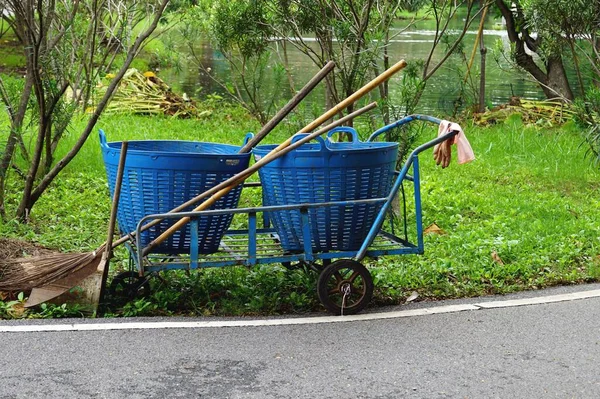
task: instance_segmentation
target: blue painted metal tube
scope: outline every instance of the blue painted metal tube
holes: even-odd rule
[[[248,230],[242,229],[233,229],[231,230],[227,230],[227,235],[229,236],[240,235],[244,235],[248,234]],[[256,232],[257,234],[268,233],[276,233],[275,229],[271,228],[266,229],[258,228],[257,227]]]
[[[312,248],[311,235],[311,225],[309,219],[308,212],[308,208],[301,208],[300,213],[301,211],[301,220],[303,240],[304,260],[310,262],[314,260]]]
[[[391,124],[385,126],[377,130],[369,137],[367,141],[373,141],[376,137],[389,130],[397,127],[411,122],[417,120],[430,122],[438,125],[443,121],[431,116],[418,114],[414,114],[405,117]]]
[[[194,219],[190,221],[190,266],[193,270],[198,268],[199,242],[199,236],[198,225],[199,227],[198,219]]]
[[[391,255],[419,254],[417,247],[400,247],[398,248],[379,250],[379,249],[367,251],[367,256],[372,257],[377,257]],[[143,270],[147,273],[157,272],[165,270],[184,270],[189,268],[189,263],[185,262],[170,262],[168,263],[157,263],[146,266]],[[305,257],[303,253],[299,253],[292,256],[273,256],[257,258],[255,264],[272,264],[290,262],[304,261]],[[245,263],[234,260],[208,260],[199,262],[199,268],[214,268],[245,265]],[[353,251],[345,251],[341,252],[333,252],[318,254],[314,260],[346,258],[350,258],[356,253]]]
[[[236,214],[255,212],[259,213],[264,212],[271,212],[285,210],[292,210],[304,208],[310,209],[315,208],[331,207],[353,205],[383,203],[388,199],[385,197],[383,198],[377,198],[346,201],[338,201],[322,203],[309,203],[256,207],[225,209],[218,209],[189,212],[178,212],[146,215],[138,222],[138,226],[136,230],[136,235],[141,232],[142,222],[146,222],[151,219],[180,219],[184,217],[188,217],[192,218],[196,217],[217,215]]]
[[[413,163],[414,192],[415,204],[415,213],[417,233],[417,241],[418,253],[423,253],[424,251],[423,229],[422,216],[422,208],[420,186],[420,178],[419,161],[418,157],[415,157]]]
[[[420,153],[442,142],[455,136],[459,132],[453,131],[419,146],[414,150],[413,150],[400,172],[389,195],[381,208],[377,217],[362,245],[354,258],[358,261],[363,259],[367,253],[367,249],[378,233],[385,218],[385,215],[391,205],[393,199],[408,171]],[[413,179],[417,173],[415,168],[413,168]]]
[[[257,228],[257,217],[256,212],[250,212],[248,216],[248,265],[252,266],[256,264],[257,256],[257,236],[256,232]]]

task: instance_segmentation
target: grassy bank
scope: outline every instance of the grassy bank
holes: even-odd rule
[[[7,71],[11,71],[16,73],[25,69],[25,57],[17,39],[13,32],[11,30],[7,30],[0,38],[0,72]]]
[[[415,290],[422,299],[452,298],[539,288],[553,285],[597,281],[600,277],[600,200],[600,172],[584,158],[579,132],[572,124],[556,129],[523,126],[517,114],[503,124],[487,128],[464,126],[478,159],[470,164],[457,165],[455,159],[449,168],[443,170],[435,166],[431,152],[422,155],[422,190],[425,226],[435,223],[444,234],[428,234],[425,238],[425,256],[384,257],[367,263],[373,275],[376,287],[374,303],[379,305],[400,303]],[[241,267],[199,271],[189,274],[173,272],[164,273],[164,282],[154,278],[152,297],[109,308],[109,314],[121,315],[196,314],[258,314],[306,311],[320,309],[315,290],[316,275],[299,271],[288,271],[284,267],[268,265],[249,269]],[[108,191],[97,138],[92,137],[77,158],[34,209],[31,215],[32,222],[26,226],[11,222],[0,225],[0,233],[4,236],[26,238],[63,251],[77,251],[93,249],[104,240],[109,208]],[[213,104],[211,115],[200,121],[126,116],[104,116],[97,126],[105,130],[110,141],[142,139],[178,139],[240,143],[246,131],[257,131],[257,124],[236,107]],[[267,139],[271,142],[280,142],[294,129],[284,126]],[[125,250],[119,250],[114,268],[123,270],[127,263]],[[243,204],[258,203],[260,199],[248,192]],[[434,137],[436,131],[432,128],[423,132],[422,141]],[[19,187],[15,186],[10,204],[14,205]],[[413,211],[409,204],[409,223],[413,221]],[[72,141],[80,126],[73,126]]]

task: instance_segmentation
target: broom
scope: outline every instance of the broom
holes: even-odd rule
[[[28,290],[48,284],[64,278],[84,268],[97,259],[106,250],[106,242],[94,251],[86,253],[59,253],[12,259],[0,259],[0,291],[17,291]],[[247,153],[255,146],[289,114],[336,65],[331,60],[257,133],[253,139],[240,149],[240,153]],[[114,248],[126,242],[135,234],[131,233],[122,237],[111,245]],[[177,212],[196,202],[192,200],[170,211]],[[152,226],[146,225],[144,230]]]

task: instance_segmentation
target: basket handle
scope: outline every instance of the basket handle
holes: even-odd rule
[[[339,133],[347,133],[351,134],[352,139],[352,143],[356,143],[359,142],[358,134],[356,130],[354,128],[347,126],[341,126],[335,128],[331,130],[327,133],[327,138],[330,139],[334,134]]]
[[[242,146],[246,146],[254,137],[255,136],[254,133],[250,132],[248,132],[244,137]]]
[[[318,136],[316,136],[313,140],[317,141],[320,145],[321,149],[318,151],[323,152],[330,152],[330,150],[327,145],[327,143],[322,137]],[[309,133],[297,133],[292,137],[291,144],[292,144],[302,139],[307,136],[309,136]],[[299,150],[302,148],[300,147],[297,149]]]
[[[109,148],[107,144],[107,139],[105,134],[103,130],[101,129],[99,129],[99,138],[101,147],[103,147],[107,149]]]

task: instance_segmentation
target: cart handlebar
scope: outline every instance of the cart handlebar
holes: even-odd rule
[[[439,125],[443,122],[441,119],[426,115],[414,114],[405,117],[391,124],[385,126],[377,130],[368,138],[368,142],[372,141],[382,134],[392,129],[414,121],[424,121]],[[414,157],[418,156],[418,154],[440,143],[453,137],[459,133],[458,131],[451,131],[446,134],[435,138],[434,139],[415,148],[408,157],[404,166],[399,173],[402,180],[413,162]]]
[[[380,210],[378,215],[367,237],[358,251],[354,259],[359,261],[366,255],[369,245],[373,242],[374,238],[382,225],[386,213],[389,208],[394,195],[399,190],[403,180],[407,177],[408,172],[412,165],[415,164],[414,175],[415,193],[416,191],[415,201],[417,204],[418,248],[422,249],[423,245],[422,229],[422,225],[419,188],[420,180],[418,176],[418,154],[457,135],[459,132],[454,130],[447,133],[417,147],[411,152],[402,168],[399,172],[390,194]],[[381,134],[393,128],[416,120],[420,120],[434,123],[439,125],[442,121],[434,117],[423,115],[411,115],[404,118],[382,128],[373,133],[367,141],[371,141]]]
[[[372,141],[378,136],[392,129],[417,120],[425,121],[433,123],[438,125],[441,124],[442,120],[431,116],[418,114],[414,114],[405,117],[391,124],[385,126],[377,130],[371,134],[367,141]]]
[[[418,114],[414,114],[405,117],[391,124],[385,126],[372,133],[367,141],[370,142],[382,134],[392,129],[417,120],[424,121],[440,125],[442,120],[431,116]],[[412,162],[413,157],[426,150],[438,144],[455,136],[459,131],[451,131],[446,134],[421,145],[414,149],[408,158],[404,169],[408,169],[408,168]]]

